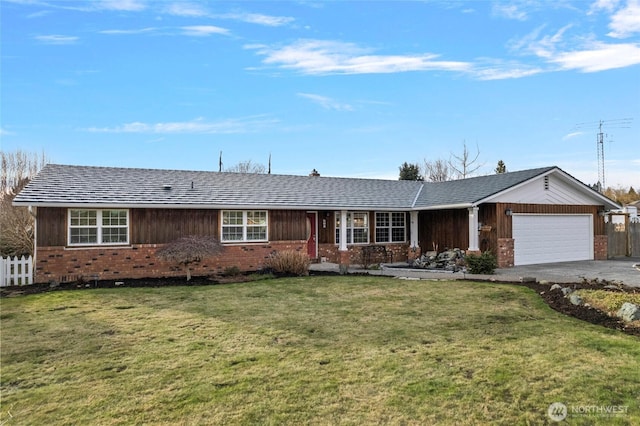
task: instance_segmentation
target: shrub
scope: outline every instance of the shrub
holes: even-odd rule
[[[224,269],[223,275],[229,277],[233,277],[237,276],[241,274],[241,272],[238,266],[231,266]]]
[[[224,248],[220,242],[214,237],[202,236],[189,236],[180,238],[169,243],[156,252],[156,256],[162,260],[176,263],[183,266],[186,271],[187,281],[191,280],[190,263],[199,262],[205,258],[212,257],[220,253]]]
[[[275,252],[265,260],[265,268],[271,270],[274,274],[281,275],[292,275],[301,276],[308,275],[309,271],[310,260],[307,254],[302,252],[291,250],[285,250],[283,251]]]
[[[470,254],[466,256],[466,263],[468,268],[468,272],[472,274],[493,274],[498,265],[496,258],[490,251],[486,251],[478,255]]]

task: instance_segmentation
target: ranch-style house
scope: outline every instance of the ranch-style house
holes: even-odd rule
[[[15,199],[14,205],[28,207],[36,219],[34,264],[36,282],[69,281],[81,278],[116,279],[176,276],[184,273],[173,265],[160,261],[154,254],[161,246],[183,236],[204,235],[217,237],[225,247],[221,254],[192,266],[193,275],[214,275],[234,266],[244,271],[259,270],[268,256],[277,251],[294,250],[305,252],[313,259],[345,264],[360,263],[363,247],[382,246],[393,262],[417,258],[424,251],[460,248],[468,252],[493,251],[500,267],[572,260],[605,259],[608,253],[603,213],[619,206],[557,167],[548,167],[435,183],[411,181],[261,174],[75,166],[48,164]]]

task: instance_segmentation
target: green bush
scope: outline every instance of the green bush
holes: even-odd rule
[[[265,268],[277,275],[285,275],[306,276],[309,272],[310,259],[306,253],[293,250],[285,250],[283,251],[275,252],[265,260]]]
[[[498,267],[496,257],[490,251],[486,251],[478,255],[470,254],[465,257],[467,267],[469,273],[474,274],[493,274],[496,268]]]

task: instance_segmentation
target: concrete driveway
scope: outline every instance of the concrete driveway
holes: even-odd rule
[[[403,268],[407,263],[395,263],[394,267],[384,266],[378,270],[363,269],[358,265],[352,265],[348,268],[350,273],[366,273],[372,275],[392,276],[419,279],[470,279],[493,280],[505,282],[521,282],[523,278],[535,278],[537,282],[544,281],[556,283],[581,283],[584,279],[591,280],[605,280],[640,288],[640,270],[634,268],[634,264],[640,264],[640,258],[625,258],[597,261],[582,261],[520,266],[496,270],[494,275],[472,275],[461,272],[454,273],[408,268]],[[310,265],[310,271],[320,271],[337,273],[339,269],[337,264],[329,263],[320,263]]]
[[[629,286],[640,287],[640,270],[634,268],[634,264],[638,264],[640,269],[640,258],[631,258],[625,257],[613,259],[596,261],[582,261],[520,266],[496,270],[496,276],[502,279],[509,277],[517,278],[530,277],[535,277],[538,281],[545,280],[552,282],[567,283],[581,282],[585,279],[592,280],[598,279],[621,283]]]

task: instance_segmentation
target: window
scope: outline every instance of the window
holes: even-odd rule
[[[369,242],[369,229],[368,212],[347,212],[347,244],[365,244]],[[340,244],[340,212],[335,212],[336,220],[336,244]]]
[[[376,242],[380,243],[393,242],[406,242],[406,214],[403,212],[376,212]]]
[[[69,212],[69,230],[68,239],[69,245],[93,245],[128,244],[129,240],[128,210],[101,210],[71,209]]]
[[[267,241],[267,211],[222,211],[222,231],[221,233],[223,242],[261,241]]]

